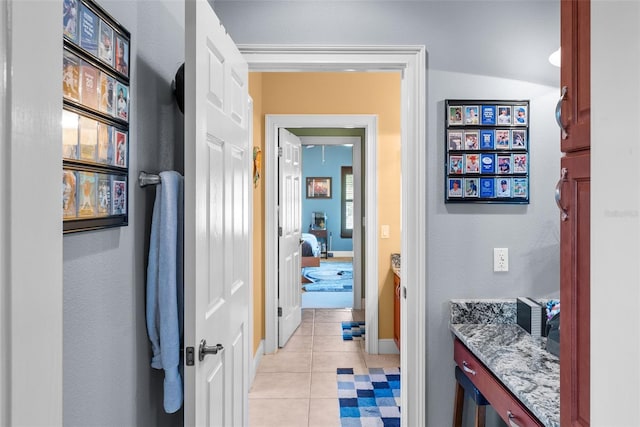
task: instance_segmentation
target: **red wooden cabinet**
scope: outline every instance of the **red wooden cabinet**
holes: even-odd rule
[[[558,184],[556,195],[559,206],[563,211],[561,215],[561,248],[560,273],[561,317],[560,362],[561,366],[560,401],[561,425],[569,427],[585,427],[590,425],[590,208],[590,0],[561,0],[561,85],[564,96],[559,105],[562,113],[556,117],[564,129],[561,133],[561,149],[564,154],[561,160],[561,180]]]
[[[394,340],[399,350],[400,348],[400,296],[401,292],[400,279],[394,272]]]

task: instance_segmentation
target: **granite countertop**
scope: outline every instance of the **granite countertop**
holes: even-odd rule
[[[504,385],[546,427],[560,427],[560,370],[559,359],[545,350],[546,338],[534,338],[515,322],[516,305],[515,300],[452,300],[450,305],[451,311],[450,330]]]

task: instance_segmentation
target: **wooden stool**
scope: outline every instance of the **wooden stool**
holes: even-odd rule
[[[485,398],[458,366],[455,367],[456,387],[453,420],[453,427],[461,427],[465,393],[466,393],[472,398],[475,403],[475,418],[474,427],[485,427],[485,421],[486,407],[489,403]]]

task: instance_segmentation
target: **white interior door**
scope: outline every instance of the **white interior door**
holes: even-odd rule
[[[186,46],[185,76],[185,232],[184,270],[185,274],[185,315],[184,332],[186,353],[184,370],[185,394],[185,426],[244,426],[248,425],[249,314],[249,209],[250,172],[252,155],[249,143],[248,88],[248,69],[247,64],[206,0],[187,0],[185,12]],[[209,354],[200,360],[198,351],[202,339],[211,347],[220,346],[216,354]],[[189,361],[190,350],[194,352],[193,365]]]
[[[301,199],[301,140],[283,127],[279,131],[279,240],[279,270],[278,274],[279,294],[278,299],[279,303],[278,342],[279,347],[283,347],[301,322]]]

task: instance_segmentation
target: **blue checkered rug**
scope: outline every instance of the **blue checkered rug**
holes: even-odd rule
[[[369,374],[354,374],[352,368],[337,368],[337,376],[338,394],[340,410],[341,427],[400,427],[400,368],[369,368]]]
[[[347,340],[364,339],[365,331],[365,321],[342,321],[343,340]]]

